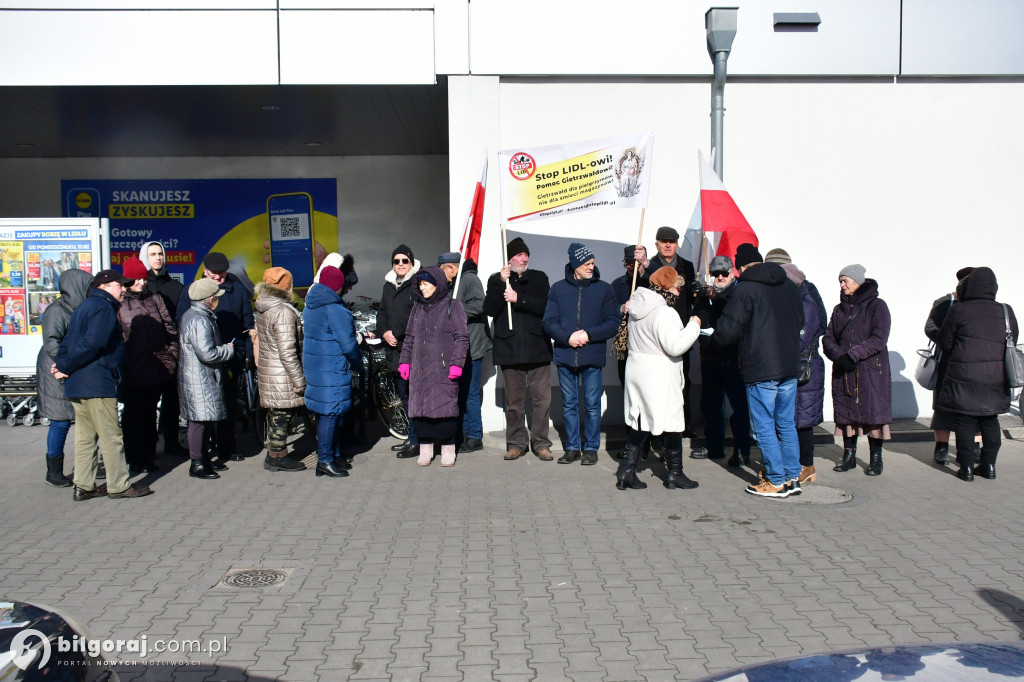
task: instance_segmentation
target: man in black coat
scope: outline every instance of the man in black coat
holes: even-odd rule
[[[213,280],[224,293],[220,297],[215,315],[220,336],[224,343],[236,342],[246,349],[244,353],[234,355],[225,365],[226,371],[221,371],[221,384],[227,409],[227,418],[217,424],[217,444],[220,460],[242,461],[244,457],[236,451],[235,427],[238,408],[238,376],[247,366],[252,367],[253,352],[249,334],[244,332],[255,328],[251,301],[248,290],[235,275],[228,272],[229,262],[224,253],[210,252],[204,259],[204,277]],[[182,296],[177,309],[176,321],[180,328],[182,316],[190,309],[191,301],[188,296]]]
[[[646,257],[646,250],[644,246],[637,247],[630,245],[624,247],[623,265],[626,273],[611,282],[616,302],[619,307],[619,312],[624,318],[628,308],[626,304],[633,292],[633,270],[638,268],[636,280],[637,287],[646,286],[645,268],[636,261],[636,250],[642,251],[644,257]],[[626,359],[623,357],[618,359],[618,376],[621,385],[625,387],[625,371]]]
[[[515,238],[507,246],[508,264],[488,279],[484,303],[484,313],[493,318],[493,362],[501,367],[505,390],[506,442],[506,460],[516,460],[529,448],[543,461],[553,461],[549,435],[552,349],[551,340],[543,331],[542,322],[550,287],[548,277],[543,271],[529,270],[530,250],[521,238]],[[526,417],[526,397],[528,391],[532,408],[528,432]]]
[[[799,491],[798,479],[801,469],[795,419],[795,410],[800,357],[800,334],[804,319],[799,291],[779,263],[765,263],[754,245],[747,243],[738,246],[735,262],[740,277],[729,304],[724,309],[714,333],[715,340],[723,346],[738,345],[740,363],[752,424],[761,450],[765,470],[761,481],[746,488],[746,493],[781,499]]]
[[[166,254],[163,244],[158,241],[151,241],[143,244],[140,250],[140,259],[148,268],[148,288],[162,297],[168,311],[176,312],[180,303],[183,284],[172,277],[166,268]],[[161,387],[160,401],[159,430],[164,435],[164,454],[186,454],[178,442],[179,432],[179,402],[176,377],[173,377]]]
[[[94,277],[85,300],[75,309],[70,318],[67,331],[60,344],[51,373],[59,379],[65,379],[65,396],[74,406],[76,426],[75,445],[74,501],[82,501],[106,495],[115,498],[142,497],[152,492],[148,487],[138,484],[130,485],[117,409],[117,399],[121,391],[124,375],[124,337],[117,316],[127,283],[134,281],[113,270],[103,270]],[[108,484],[96,487],[95,479],[97,464],[95,452],[97,440],[104,460]]]
[[[705,447],[692,450],[690,457],[697,459],[724,459],[725,428],[724,401],[727,396],[732,409],[732,414],[729,421],[734,440],[734,453],[727,465],[741,468],[748,463],[751,444],[749,410],[736,346],[720,346],[713,337],[701,336],[700,341],[702,386],[700,408],[704,419]],[[715,328],[736,288],[736,279],[731,258],[723,255],[714,257],[709,266],[709,272],[714,278],[714,285],[698,300],[693,313],[700,317],[702,328]]]
[[[655,243],[658,253],[649,260],[642,246],[638,246],[634,257],[645,269],[646,275],[642,280],[642,286],[649,287],[649,276],[662,267],[669,266],[685,278],[686,284],[679,296],[675,308],[684,324],[689,320],[700,286],[696,279],[695,271],[692,263],[677,254],[679,235],[677,230],[668,226],[662,226],[656,231]],[[685,429],[682,435],[684,439],[696,437],[691,428],[690,385],[690,353],[683,354],[684,374],[684,415]]]

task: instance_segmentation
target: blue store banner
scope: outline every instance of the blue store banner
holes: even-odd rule
[[[295,287],[310,287],[315,270],[327,254],[338,249],[337,186],[336,179],[304,179],[144,180],[62,180],[63,213],[65,217],[109,217],[111,263],[117,267],[128,256],[138,256],[142,244],[157,240],[164,245],[169,273],[187,283],[202,276],[202,260],[211,250],[226,254],[233,267],[243,267],[253,283],[261,280],[264,270],[275,265],[292,271]]]

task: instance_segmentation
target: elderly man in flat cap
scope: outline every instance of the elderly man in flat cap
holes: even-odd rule
[[[151,494],[152,490],[141,484],[130,485],[117,409],[117,398],[121,393],[124,374],[124,337],[117,315],[127,285],[135,281],[113,270],[102,270],[93,278],[86,298],[71,315],[66,333],[62,340],[51,372],[59,379],[65,379],[65,396],[73,404],[76,420],[74,489],[73,500],[82,501],[106,495],[112,498],[135,498]],[[106,469],[107,485],[97,486],[95,480],[97,467],[96,448],[97,439]]]

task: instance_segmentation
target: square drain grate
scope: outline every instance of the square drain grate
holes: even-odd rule
[[[224,587],[244,589],[257,589],[282,585],[289,577],[292,569],[256,568],[239,568],[230,570],[219,580],[219,585]]]

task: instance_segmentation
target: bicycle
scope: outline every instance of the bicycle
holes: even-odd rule
[[[376,413],[392,436],[403,440],[409,438],[410,424],[405,407],[398,393],[398,373],[388,367],[386,348],[381,339],[372,339],[365,336],[367,332],[375,327],[377,301],[360,296],[361,302],[354,307],[353,313],[356,331],[364,336],[359,348],[364,359],[359,384],[359,391],[354,392],[359,396],[357,408],[361,408],[371,415],[368,405],[372,404]]]

